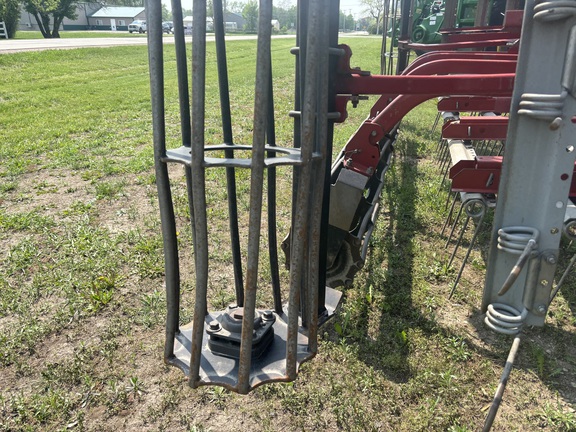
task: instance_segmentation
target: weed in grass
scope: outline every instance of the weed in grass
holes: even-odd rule
[[[210,388],[205,391],[204,397],[209,403],[214,405],[220,408],[224,408],[227,400],[230,396],[230,391],[220,386]]]
[[[126,387],[126,391],[130,394],[132,394],[139,399],[146,392],[144,384],[141,379],[135,376],[133,376],[129,378],[129,382],[127,386]]]
[[[0,209],[0,230],[5,231],[9,230],[20,231],[24,231],[28,230],[38,232],[53,227],[55,224],[54,220],[50,217],[44,216],[37,211],[10,213]]]
[[[449,432],[472,432],[472,429],[469,429],[468,427],[460,425],[453,425],[446,431]]]
[[[88,311],[93,313],[98,311],[112,301],[113,296],[116,285],[115,276],[101,276],[91,283],[91,288],[87,295]]]
[[[94,185],[95,187],[96,195],[98,199],[112,199],[119,195],[121,195],[125,189],[126,183],[124,180],[113,180],[109,181],[102,181],[100,182],[96,181]]]
[[[5,193],[15,191],[17,187],[17,182],[4,179],[0,184],[0,193]]]
[[[428,295],[424,298],[423,303],[427,311],[431,313],[435,311],[438,307],[437,298],[433,295]]]
[[[166,306],[164,293],[155,289],[152,293],[142,295],[141,300],[142,307],[140,312],[138,321],[142,322],[145,326],[150,327],[160,324],[163,320]]]
[[[350,311],[345,312],[339,316],[339,320],[334,323],[334,328],[336,332],[341,338],[345,339],[349,336],[348,329],[349,324],[351,315]]]
[[[447,281],[450,277],[454,275],[455,271],[453,267],[448,265],[448,263],[443,260],[437,258],[435,253],[432,255],[433,262],[428,268],[428,276],[427,280],[437,283]]]
[[[160,232],[150,235],[145,235],[140,231],[130,231],[127,236],[127,240],[133,244],[131,260],[138,270],[141,277],[155,278],[164,275],[164,266],[162,256],[162,238]]]
[[[463,338],[456,336],[452,336],[445,339],[445,349],[451,359],[457,362],[464,362],[468,360],[473,356],[466,342]]]
[[[553,427],[555,431],[564,432],[572,431],[576,430],[576,415],[573,411],[571,412],[566,411],[559,403],[555,407],[549,403],[548,402],[540,413],[539,416],[542,422],[542,426],[546,426]]]
[[[531,352],[535,366],[536,371],[539,377],[544,378],[546,373],[546,354],[541,347],[535,345],[531,345]]]

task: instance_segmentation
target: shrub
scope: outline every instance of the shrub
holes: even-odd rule
[[[20,11],[19,4],[18,0],[0,0],[0,21],[4,21],[6,26],[7,33],[9,38],[13,38],[15,35],[20,17]]]

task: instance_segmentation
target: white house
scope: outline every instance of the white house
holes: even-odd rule
[[[128,31],[128,25],[134,20],[139,19],[145,20],[145,11],[144,7],[126,7],[112,6],[102,7],[100,3],[86,2],[77,3],[76,12],[77,17],[74,21],[64,17],[60,30],[109,30]],[[33,15],[27,12],[22,7],[19,25],[19,30],[40,30]]]
[[[193,17],[191,16],[187,16],[183,18],[184,27],[186,31],[191,31],[191,30],[193,26]],[[213,31],[213,18],[211,17],[207,17],[206,20],[206,30],[209,31]]]
[[[100,30],[127,31],[130,23],[137,19],[142,20],[146,19],[144,7],[131,7],[105,6],[88,16],[89,25],[91,29]]]

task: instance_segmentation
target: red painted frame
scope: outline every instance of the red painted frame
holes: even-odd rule
[[[469,97],[471,96],[459,97],[451,96],[439,100],[437,105],[438,111],[461,112],[485,112],[510,113],[511,97]]]
[[[395,128],[405,115],[422,102],[440,96],[499,96],[510,97],[513,89],[516,64],[514,56],[502,57],[497,53],[436,53],[431,53],[416,61],[401,76],[374,76],[358,69],[349,68],[351,52],[346,46],[346,57],[340,61],[340,71],[335,84],[337,95],[337,109],[341,114],[341,120],[345,118],[346,103],[352,96],[365,95],[382,95],[373,107],[370,116],[350,139],[343,149],[343,167],[371,177],[380,159],[380,149],[378,143]]]
[[[474,140],[506,140],[508,124],[508,118],[495,116],[485,117],[477,116],[479,117],[462,117],[458,120],[448,122],[443,125],[442,130],[442,138],[449,139]]]
[[[503,157],[499,156],[478,156],[473,160],[463,160],[458,162],[450,168],[449,177],[452,181],[451,190],[457,192],[479,193],[486,194],[496,194],[498,190]],[[576,197],[576,166],[575,164],[570,191],[569,197]],[[558,174],[562,178],[569,178],[568,174]]]

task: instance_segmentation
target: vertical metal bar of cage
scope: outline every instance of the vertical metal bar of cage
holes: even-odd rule
[[[249,384],[251,367],[252,345],[258,277],[258,266],[263,194],[264,165],[266,137],[266,125],[268,102],[268,79],[270,72],[271,21],[272,17],[272,0],[261,0],[259,10],[257,52],[255,90],[251,177],[247,267],[245,284],[244,313],[242,323],[242,328],[237,388],[240,393],[247,393],[250,388]]]
[[[207,218],[206,205],[204,155],[205,98],[206,60],[206,0],[193,0],[193,19],[192,82],[192,132],[191,153],[192,187],[195,237],[194,250],[196,275],[195,300],[191,346],[190,371],[190,385],[194,388],[198,386],[204,328],[204,318],[207,311],[208,260]]]
[[[329,100],[329,67],[330,63],[329,52],[329,32],[330,22],[326,20],[318,20],[318,56],[317,60],[318,68],[315,78],[318,88],[317,97],[317,106],[316,139],[314,145],[313,152],[321,157],[314,164],[314,168],[312,172],[314,178],[311,185],[311,212],[310,248],[310,261],[308,281],[309,291],[308,291],[310,310],[310,316],[308,334],[308,350],[313,353],[317,352],[317,342],[320,284],[325,284],[324,278],[320,276],[320,269],[323,268],[321,255],[322,249],[322,212],[324,185],[326,174],[326,161],[328,150],[328,122]],[[329,0],[318,1],[319,10],[329,10]]]
[[[229,84],[227,68],[226,49],[224,30],[224,22],[222,0],[213,0],[214,25],[220,98],[223,135],[224,143],[230,145],[234,145],[233,138],[232,126],[229,91]],[[238,223],[237,194],[235,171],[234,167],[226,167],[227,188],[230,232],[236,299],[238,306],[242,306],[244,302],[242,265],[241,260],[240,241]],[[224,149],[225,157],[231,159],[235,156],[232,149]]]
[[[317,307],[319,315],[326,313],[326,296],[327,244],[329,221],[330,195],[331,181],[330,183],[333,143],[334,121],[329,121],[327,124],[325,144],[326,148],[323,185],[324,189],[322,203],[319,245],[319,254],[318,303]],[[327,0],[327,6],[328,16],[326,33],[328,48],[336,48],[338,44],[339,10],[340,0]],[[326,112],[335,110],[335,100],[336,96],[334,75],[336,70],[339,59],[334,52],[328,58],[326,65],[326,81],[328,85],[327,98],[328,107]]]
[[[180,280],[178,251],[174,211],[168,173],[167,164],[162,160],[166,155],[164,105],[164,93],[163,54],[161,20],[161,2],[157,0],[147,0],[147,11],[149,26],[148,34],[150,81],[152,108],[153,134],[156,183],[159,202],[165,262],[167,309],[166,336],[164,355],[164,361],[168,362],[174,355],[174,337],[178,330],[179,319]]]
[[[268,245],[272,290],[274,305],[274,309],[276,313],[282,313],[282,303],[280,281],[278,258],[277,226],[276,215],[276,168],[273,166],[268,168],[267,173],[267,185],[268,189],[267,198],[268,230]],[[266,135],[267,143],[271,146],[276,146],[275,127],[274,104],[273,91],[272,68],[272,63],[270,60],[270,71],[268,81],[268,89],[269,97],[267,111],[267,130]],[[271,158],[276,156],[276,152],[268,151],[267,156]]]
[[[302,134],[303,122],[302,115],[303,105],[306,93],[306,62],[308,51],[308,36],[310,32],[309,19],[310,0],[303,0],[298,3],[298,21],[297,38],[298,50],[296,76],[296,87],[297,121],[294,126],[294,145],[298,148],[302,148]],[[293,174],[292,230],[291,245],[290,253],[293,257],[292,252],[296,235],[295,230],[297,225],[296,216],[302,209],[298,210],[298,189],[300,184],[301,166],[295,166]],[[293,302],[289,299],[289,304],[295,311],[297,306],[301,319],[303,328],[308,326],[308,311],[307,296],[302,296],[299,291],[297,301]],[[301,278],[297,284],[304,287],[307,281],[302,279],[303,269],[298,270]],[[290,319],[287,326],[290,330]],[[293,266],[292,257],[289,261]],[[291,327],[295,328],[294,320]],[[295,286],[291,281],[291,287]],[[293,363],[296,364],[295,357]]]
[[[191,146],[191,125],[189,91],[188,73],[185,40],[182,11],[181,0],[172,0],[172,11],[173,21],[175,24],[173,28],[176,60],[176,65],[178,84],[178,90],[180,110],[180,118],[182,141],[183,146]]]
[[[310,230],[311,196],[310,192],[311,186],[314,150],[317,143],[317,117],[327,115],[318,112],[319,60],[321,56],[320,45],[322,38],[319,31],[321,27],[320,18],[322,7],[322,1],[311,1],[308,12],[308,28],[315,30],[308,32],[306,40],[306,54],[304,62],[304,68],[303,83],[305,90],[302,101],[301,118],[301,163],[298,181],[291,252],[290,287],[286,366],[286,373],[290,380],[295,378],[297,369],[298,307],[299,303],[308,307],[302,309],[302,325],[309,328],[317,312],[317,308],[311,308],[311,304],[316,305],[318,292],[317,286],[308,286],[309,280],[304,271],[306,269],[310,272],[314,267],[317,272],[316,263],[318,258],[310,255],[310,231],[318,233],[314,230]]]
[[[190,147],[192,139],[189,86],[185,36],[181,0],[172,0],[172,15],[175,25],[173,26],[176,64],[180,113],[181,142],[184,147]],[[185,173],[187,194],[193,240],[193,244],[195,244],[194,215],[192,187],[192,172],[190,166],[186,165],[184,168]]]

